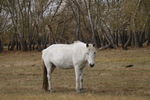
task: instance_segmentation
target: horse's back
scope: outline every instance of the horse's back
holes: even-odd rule
[[[72,49],[70,45],[62,44],[54,44],[50,46],[42,51],[42,55],[44,56],[48,56],[57,55],[61,53],[66,53],[66,51],[72,51],[70,50]],[[70,52],[68,52],[68,53],[69,53]]]
[[[63,44],[56,44],[52,45],[42,51],[42,57],[43,59],[53,63],[55,66],[60,67],[72,67],[73,64],[72,59],[72,47],[71,45]]]

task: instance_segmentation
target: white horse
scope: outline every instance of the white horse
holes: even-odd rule
[[[74,68],[75,72],[76,82],[76,91],[79,92],[83,89],[83,69],[87,63],[92,67],[94,67],[95,63],[95,59],[96,53],[95,45],[91,44],[86,44],[82,42],[78,41],[77,41],[72,44],[54,44],[50,46],[42,51],[42,58],[44,66],[44,72],[43,83],[43,87],[44,89],[49,91],[52,92],[51,74],[55,68],[62,68],[66,69],[70,68]]]

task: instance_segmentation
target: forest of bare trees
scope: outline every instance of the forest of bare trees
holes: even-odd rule
[[[24,51],[33,50],[41,50],[54,43],[71,43],[76,40],[80,40],[86,42],[90,42],[95,43],[98,47],[102,49],[107,48],[115,48],[120,47],[126,49],[129,47],[137,47],[148,46],[150,43],[150,0],[0,0],[0,53],[4,48],[8,48],[8,50],[20,50]]]

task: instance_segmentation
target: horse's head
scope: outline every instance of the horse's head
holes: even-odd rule
[[[86,54],[86,59],[88,63],[90,66],[90,67],[94,67],[95,63],[96,52],[95,45],[93,44],[86,44],[87,51]]]

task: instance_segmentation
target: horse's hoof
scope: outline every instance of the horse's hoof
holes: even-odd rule
[[[83,93],[84,91],[83,87],[82,89],[79,89],[75,91],[78,93]]]
[[[81,93],[81,92],[80,88],[79,90],[76,90],[76,93]]]
[[[56,91],[52,90],[48,90],[49,93],[54,93]]]
[[[84,89],[85,88],[81,88],[80,91],[83,91]]]
[[[80,93],[84,93],[85,91],[85,89],[81,88],[80,91]]]

